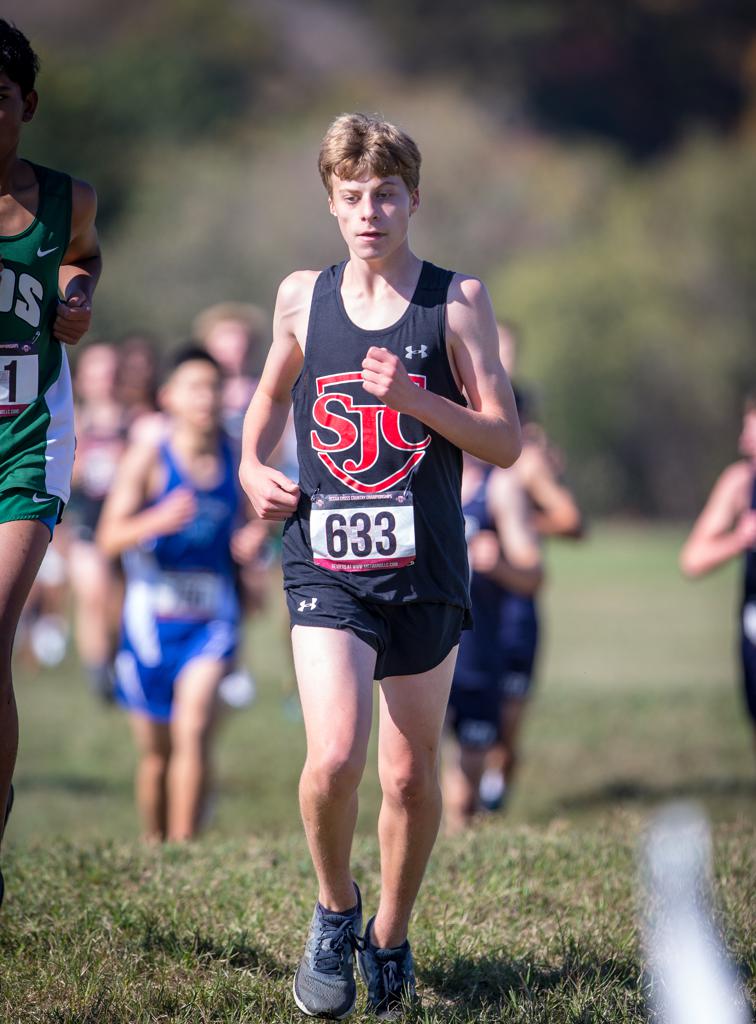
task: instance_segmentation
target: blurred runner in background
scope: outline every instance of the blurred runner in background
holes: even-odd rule
[[[136,792],[144,833],[148,839],[189,839],[197,833],[207,789],[218,688],[235,655],[240,617],[235,562],[254,558],[259,546],[259,523],[237,526],[242,499],[237,481],[237,458],[222,430],[222,372],[216,362],[203,348],[191,346],[176,353],[160,396],[167,419],[167,435],[157,443],[136,442],[127,450],[103,510],[97,538],[107,557],[123,556],[126,584],[120,648],[116,660],[116,698],[129,710],[139,755]]]
[[[488,810],[502,806],[507,788],[511,788],[518,764],[520,735],[534,677],[541,632],[540,619],[535,593],[528,594],[512,589],[502,599],[500,615],[500,639],[508,651],[499,682],[501,701],[499,739],[487,759],[488,766],[481,780],[481,801]],[[535,420],[531,399],[516,383],[514,388],[523,430],[523,450],[513,470],[525,496],[531,529],[539,536],[556,536],[575,539],[582,536],[583,525],[581,513],[573,495],[562,480],[564,468],[562,455]],[[515,376],[518,336],[515,326],[501,321],[498,325],[500,357],[509,374]]]
[[[750,393],[745,399],[739,447],[742,458],[725,469],[718,479],[681,552],[680,562],[683,572],[690,577],[699,577],[734,558],[743,558],[743,589],[740,607],[739,640],[742,678],[746,707],[754,732],[754,741],[756,745],[756,391]]]
[[[202,344],[219,364],[224,374],[223,393],[223,423],[227,434],[240,446],[244,416],[256,387],[266,348],[270,329],[269,320],[264,311],[255,305],[237,302],[223,302],[205,309],[193,321],[193,337]]]
[[[520,668],[520,652],[512,637],[509,603],[513,595],[531,599],[541,585],[543,575],[538,538],[533,528],[527,499],[515,467],[506,470],[488,466],[466,454],[463,461],[462,502],[471,574],[470,588],[474,627],[462,635],[450,696],[447,724],[456,741],[448,741],[444,765],[444,802],[446,830],[453,835],[469,825],[479,806],[479,788],[487,752],[501,739],[502,701],[501,684]]]
[[[93,541],[103,504],[111,488],[127,443],[128,417],[116,391],[119,358],[115,346],[99,342],[84,349],[76,362],[74,377],[75,420],[77,443],[66,528],[70,585],[74,602],[74,625],[77,651],[93,693],[105,700],[111,700],[113,693],[113,666],[122,598],[122,578],[117,565]]]
[[[157,441],[163,436],[165,429],[164,418],[157,405],[157,395],[159,364],[157,341],[153,336],[144,332],[135,332],[126,335],[117,345],[118,363],[116,390],[117,398],[124,410],[129,432],[129,441]]]

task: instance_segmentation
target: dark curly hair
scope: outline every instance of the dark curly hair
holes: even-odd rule
[[[0,18],[0,70],[19,86],[23,97],[27,96],[34,88],[36,76],[39,70],[39,60],[25,35],[13,24]]]

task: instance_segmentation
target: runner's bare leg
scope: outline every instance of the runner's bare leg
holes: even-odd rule
[[[440,664],[430,671],[416,675],[388,677],[381,682],[379,745],[379,773],[383,795],[378,828],[381,857],[381,897],[371,936],[374,943],[382,947],[396,947],[406,939],[410,917],[437,834],[441,818],[442,802],[439,780],[439,753],[441,736],[457,653],[456,646]]]
[[[167,836],[167,776],[171,747],[169,725],[139,713],[132,713],[131,718],[132,730],[137,749],[138,762],[135,780],[135,792],[137,807],[142,826],[143,836],[148,842],[162,842]]]
[[[11,661],[14,638],[20,615],[50,541],[50,530],[39,520],[20,520],[0,524],[0,836],[2,835],[4,814],[16,760],[18,745],[18,718],[12,679]]]
[[[218,685],[228,669],[228,662],[203,657],[192,660],[183,670],[176,682],[170,729],[171,737],[171,755],[168,774],[168,839],[175,841],[193,838],[196,834],[206,793],[210,767],[210,750],[213,728],[216,718]]]
[[[357,789],[364,770],[372,717],[372,687],[376,656],[372,647],[348,631],[295,625],[292,631],[293,652],[307,739],[307,755],[299,786],[301,812],[308,844],[319,883],[319,902],[331,911],[346,911],[355,905],[355,896],[350,866],[350,855],[358,808]]]

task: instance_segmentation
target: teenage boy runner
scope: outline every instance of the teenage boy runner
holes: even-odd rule
[[[18,745],[18,720],[11,675],[11,655],[18,619],[69,493],[74,450],[73,403],[67,357],[61,343],[76,344],[88,329],[91,317],[91,299],[102,267],[95,224],[96,196],[91,186],[61,173],[32,164],[17,155],[22,127],[32,120],[39,100],[34,85],[39,62],[24,34],[0,18],[0,808],[9,808],[12,777]],[[0,873],[0,903],[4,892]]]
[[[744,563],[742,600],[740,610],[740,648],[742,677],[746,707],[754,732],[754,742],[756,746],[756,392],[751,392],[745,400],[739,446],[743,458],[727,467],[719,477],[681,552],[680,563],[683,572],[690,577],[700,577],[733,558],[741,557]]]
[[[383,1015],[414,994],[414,974],[407,936],[410,915],[438,829],[441,807],[438,773],[439,743],[460,633],[469,623],[468,570],[460,498],[461,448],[495,465],[512,465],[520,451],[519,426],[510,384],[499,360],[495,320],[487,292],[479,280],[437,268],[414,255],[408,244],[409,220],[419,207],[419,150],[403,131],[374,117],[356,114],[337,117],[320,145],[319,170],[349,255],[338,267],[293,273],[280,286],[275,310],[273,343],[245,421],[241,479],[262,518],[287,520],[283,543],[284,582],[291,616],[293,648],[307,739],[307,756],[300,783],[300,807],[320,890],[306,947],[294,981],[295,1000],[304,1013],[341,1019],[354,1007],[353,949],[362,930],[361,898],[349,865],[357,811],[357,789],[364,767],[371,723],[373,678],[380,680],[379,771],[383,797],[378,826],[381,859],[381,899],[358,950],[371,1008]],[[296,483],[267,463],[283,429],[293,398],[300,480]]]
[[[234,557],[246,561],[260,544],[257,523],[237,528],[241,497],[237,476],[238,459],[221,429],[223,380],[219,364],[203,349],[192,345],[176,353],[160,398],[167,415],[167,437],[157,444],[136,442],[126,453],[104,507],[97,532],[97,542],[110,558],[122,555],[126,580],[120,649],[116,659],[116,699],[129,710],[139,757],[136,791],[145,837],[151,840],[186,840],[196,835],[206,792],[218,688],[234,657],[238,639],[239,611]]]

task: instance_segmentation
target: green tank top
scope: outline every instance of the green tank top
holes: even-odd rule
[[[4,264],[0,280],[0,491],[21,488],[44,492],[68,500],[74,443],[71,383],[65,347],[51,336],[58,299],[58,278],[60,265],[71,238],[72,182],[68,175],[32,164],[39,186],[38,211],[30,227],[16,236],[0,236],[0,256]]]

